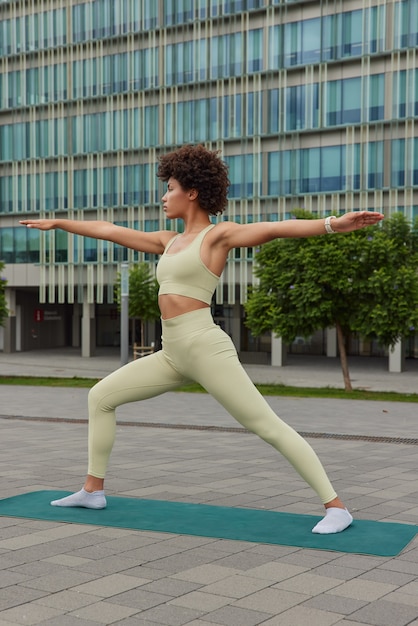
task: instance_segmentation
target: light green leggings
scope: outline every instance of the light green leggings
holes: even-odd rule
[[[234,346],[229,336],[213,321],[209,307],[162,321],[162,350],[151,355],[132,362],[117,370],[94,386],[89,393],[89,475],[104,478],[116,431],[115,408],[123,404],[147,399],[177,388],[187,382],[194,381],[199,383],[241,424],[277,449],[293,466],[304,480],[314,489],[324,504],[334,499],[336,494],[316,454],[307,442],[294,430],[279,418],[253,384],[240,363]]]

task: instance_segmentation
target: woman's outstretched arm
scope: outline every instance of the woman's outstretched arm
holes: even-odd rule
[[[104,221],[90,221],[63,219],[32,219],[20,220],[20,223],[28,228],[34,228],[45,231],[56,229],[60,229],[70,233],[93,238],[107,240],[121,245],[125,247],[150,253],[161,254],[169,240],[176,234],[172,232],[166,231],[144,232],[116,225],[110,222]]]
[[[232,222],[226,222],[222,225],[224,229],[223,238],[228,249],[239,247],[260,245],[277,238],[303,238],[331,233],[346,233],[376,224],[384,218],[383,214],[378,212],[361,211],[347,213],[337,218],[327,219],[292,219],[276,222],[262,222],[244,225],[236,224]]]

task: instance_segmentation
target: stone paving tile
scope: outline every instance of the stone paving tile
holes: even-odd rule
[[[389,571],[397,572],[414,575],[414,577],[418,577],[418,563],[410,562],[400,558],[396,558],[398,559],[393,559],[381,566],[380,570],[381,569]]]
[[[235,599],[227,597],[206,593],[195,591],[184,595],[168,602],[171,604],[197,610],[204,612],[210,612],[232,603]]]
[[[187,594],[201,587],[201,585],[185,581],[179,580],[170,577],[166,577],[157,581],[153,581],[141,586],[141,590],[156,593],[161,593],[175,598]]]
[[[177,578],[179,579],[198,583],[202,585],[208,585],[227,578],[239,572],[238,570],[209,563],[192,568],[188,568],[181,572],[173,575],[172,578]]]
[[[29,604],[24,604],[7,610],[2,612],[2,616],[6,620],[8,620],[13,623],[33,625],[38,624],[49,619],[54,619],[59,622],[60,611],[49,607],[37,605],[34,602]]]
[[[72,587],[74,591],[90,595],[99,596],[103,598],[107,598],[141,586],[149,582],[148,580],[142,580],[136,577],[127,576],[122,574],[115,574],[107,576],[103,576],[92,581]]]
[[[63,612],[73,611],[77,609],[97,602],[97,596],[89,595],[69,589],[46,596],[34,601],[32,604],[37,604],[61,610]]]
[[[271,582],[271,584],[294,577],[308,569],[303,567],[293,565],[274,561],[265,563],[257,567],[251,568],[246,571],[246,575],[253,578],[259,578],[267,580]]]
[[[370,581],[362,579],[357,579],[345,582],[331,589],[328,593],[339,596],[372,602],[384,596],[397,588],[396,585],[387,584]]]
[[[418,608],[407,605],[399,604],[388,602],[383,599],[379,601],[369,603],[369,604],[351,615],[350,617],[353,621],[360,620],[365,623],[377,626],[405,626],[418,617]]]
[[[96,623],[105,624],[112,624],[124,618],[129,617],[137,613],[136,609],[133,609],[129,607],[112,604],[106,601],[102,601],[84,607],[79,609],[75,612],[70,613],[67,615],[83,619],[90,620]]]
[[[402,588],[396,590],[393,592],[386,595],[384,599],[389,602],[391,602],[411,606],[418,607],[418,596],[404,593]]]
[[[59,574],[66,571],[66,566],[42,560],[28,563],[25,563],[9,569],[9,570],[16,574],[19,574],[25,577],[25,579],[30,579],[37,578],[51,574]]]
[[[332,578],[343,581],[353,579],[363,575],[363,571],[361,569],[357,569],[335,565],[332,561],[331,563],[327,563],[318,567],[314,571],[315,575],[326,576],[324,577]],[[386,580],[382,580],[381,582],[386,582]],[[374,580],[374,578],[370,578],[370,580]],[[363,576],[366,578],[368,576]],[[381,577],[384,578],[384,575]]]
[[[101,559],[91,560],[84,559],[84,562],[75,566],[78,571],[94,574],[98,571],[103,575],[107,575],[114,574],[128,570],[131,575],[131,570],[135,569],[137,565],[137,560],[126,556],[126,551],[120,555],[117,554],[105,557]],[[73,559],[80,560],[80,557],[75,557],[71,555],[67,555],[69,559]]]
[[[129,569],[127,572],[130,576],[136,576],[140,578],[149,580],[150,581],[159,580],[164,578],[170,576],[169,572],[163,570],[155,569],[146,565],[140,565]]]
[[[60,565],[67,567],[79,567],[91,563],[90,559],[79,557],[74,557],[70,555],[66,554],[60,554],[44,559],[44,563],[50,563]]]
[[[274,585],[275,589],[289,590],[294,592],[308,594],[312,596],[319,594],[332,589],[337,590],[341,588],[342,584],[340,580],[335,580],[335,579],[313,573],[303,573],[296,576],[289,580],[282,581]]]
[[[97,578],[98,574],[97,572],[95,576],[76,571],[73,569],[66,569],[60,573],[54,573],[28,580],[20,585],[23,586],[51,593],[53,593],[72,587],[76,584],[80,585],[80,581],[86,583],[94,578]]]
[[[309,598],[309,595],[302,592],[298,592],[294,590],[288,591],[275,588],[267,588],[246,596],[241,599],[234,602],[234,606],[237,606],[241,608],[250,609],[274,615],[291,607],[302,603]]]
[[[258,624],[264,623],[269,616],[267,613],[263,613],[251,610],[245,610],[238,607],[230,606],[226,606],[205,615],[205,619],[210,623],[220,624],[226,626],[231,626],[232,624],[236,624],[240,626],[254,626]]]
[[[341,597],[328,594],[321,594],[310,599],[303,603],[303,607],[308,608],[306,609],[312,608],[344,615],[349,615],[353,613],[368,604],[367,601],[357,600],[357,599]]]
[[[198,566],[205,563],[217,561],[218,557],[218,554],[208,548],[196,548],[198,549],[189,550],[179,553],[177,553],[169,557],[155,559],[150,558],[145,562],[150,563],[151,561],[154,568],[161,568],[174,574],[183,570]]]
[[[187,626],[213,626],[213,623],[215,622],[211,622],[211,623],[204,620],[197,619],[187,623]],[[155,622],[154,625],[152,626],[155,626]],[[133,623],[132,626],[134,626]],[[148,625],[151,626],[151,624]]]
[[[263,626],[293,626],[305,624],[309,624],[309,626],[331,626],[338,623],[346,623],[341,621],[343,616],[335,613],[327,612],[315,609],[310,609],[303,607],[295,607],[267,621],[263,622]]]
[[[17,585],[0,590],[0,612],[19,605],[29,603],[42,597],[48,595],[47,592],[30,589]]]
[[[169,602],[173,597],[167,594],[145,591],[140,588],[136,588],[136,589],[122,593],[116,595],[107,599],[108,603],[113,603],[129,607],[134,608],[138,611],[143,611]]]
[[[164,604],[142,612],[141,618],[148,620],[151,622],[156,622],[161,626],[181,626],[203,615],[202,611],[194,610],[188,608],[175,606],[171,604]],[[246,626],[243,623],[242,626]]]
[[[207,593],[235,598],[238,599],[254,593],[269,586],[268,582],[261,579],[252,578],[242,575],[234,575],[229,577],[205,586],[201,587],[200,591]]]
[[[140,614],[138,614],[130,618],[123,619],[117,622],[117,626],[157,626],[157,624],[154,620],[153,622],[143,619]],[[188,626],[193,622],[188,622],[187,624]],[[93,622],[88,622],[91,624]]]
[[[29,578],[23,574],[19,574],[19,573],[8,570],[2,570],[0,573],[0,588],[9,587],[21,583]]]
[[[59,618],[59,626],[97,626],[97,621],[86,620],[81,618],[68,615],[61,615]],[[55,618],[42,621],[39,626],[58,626],[57,619]],[[0,626],[2,626],[1,621]],[[16,624],[12,625],[16,626]]]
[[[375,569],[359,575],[359,579],[363,579],[378,582],[386,583],[400,586],[401,587],[411,582],[412,583],[416,582],[415,578],[412,574],[407,574],[380,569]]]
[[[217,565],[244,571],[248,573],[248,570],[260,565],[260,566],[270,562],[271,559],[267,555],[255,554],[248,551],[245,551],[228,556],[224,556],[216,561]]]

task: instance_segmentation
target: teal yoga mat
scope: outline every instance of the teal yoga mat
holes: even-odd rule
[[[50,501],[66,496],[70,492],[52,491],[36,491],[0,500],[0,516],[14,517],[122,528],[127,529],[209,537],[252,542],[389,557],[398,555],[418,532],[418,526],[398,523],[357,520],[344,532],[330,535],[316,535],[310,531],[321,516],[315,516],[251,509],[111,496],[107,496],[108,507],[102,510],[56,507],[50,506]]]

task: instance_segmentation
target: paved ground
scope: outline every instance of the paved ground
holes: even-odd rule
[[[33,624],[60,626],[109,624],[153,626],[209,626],[215,624],[230,626],[327,626],[332,624],[390,626],[418,625],[418,538],[394,559],[203,538],[7,518],[0,518],[0,625]],[[143,403],[128,405],[118,412],[119,425],[107,483],[108,494],[317,514],[322,513],[316,497],[281,456],[255,437],[233,429],[238,427],[216,402],[204,395],[172,393]],[[404,403],[268,398],[279,414],[304,434],[323,460],[336,488],[356,517],[418,524],[418,435],[417,404]],[[86,390],[1,386],[0,498],[39,489],[77,489],[82,481],[86,457]],[[0,373],[101,377],[118,365],[117,354],[84,359],[69,351],[63,356],[50,352],[41,354],[0,355]],[[286,368],[246,367],[255,382],[285,382],[290,384],[342,386],[338,363],[320,359],[293,359]],[[388,374],[383,360],[372,360],[352,363],[354,386],[415,392],[418,370],[414,361],[407,363],[408,370],[401,374]]]
[[[97,356],[90,358],[81,358],[77,349],[66,349],[64,350],[32,351],[23,353],[6,354],[0,353],[0,375],[25,375],[67,377],[103,377],[120,366],[120,355],[117,350],[99,349]],[[344,388],[339,360],[335,358],[290,355],[286,367],[274,367],[263,365],[244,365],[254,382],[263,383],[287,384],[296,386],[329,387]],[[405,393],[417,391],[418,371],[418,359],[406,359],[403,373],[388,373],[388,358],[359,357],[350,359],[349,366],[353,387],[378,391],[392,390]]]

